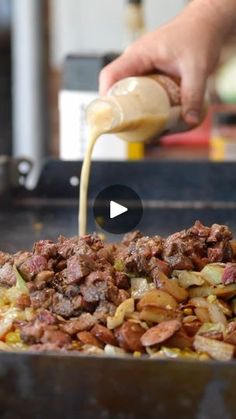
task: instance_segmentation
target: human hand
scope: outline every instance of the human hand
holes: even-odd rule
[[[216,66],[220,53],[221,46],[224,39],[223,32],[219,30],[219,17],[213,13],[210,4],[204,8],[202,7],[203,1],[193,1],[180,15],[168,24],[163,26],[159,29],[142,37],[128,48],[121,56],[103,69],[100,75],[100,91],[101,95],[105,95],[107,91],[116,81],[129,76],[140,76],[146,74],[150,74],[158,70],[170,75],[179,77],[181,81],[181,98],[182,102],[183,116],[187,124],[194,126],[200,122],[207,79]]]

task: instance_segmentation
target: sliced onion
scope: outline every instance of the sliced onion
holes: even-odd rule
[[[121,348],[108,344],[106,346],[105,344],[104,350],[105,354],[111,356],[124,356],[126,354],[125,350],[124,350]]]
[[[214,286],[210,286],[194,287],[189,289],[189,296],[192,297],[205,297],[210,295],[214,295],[218,296],[222,298],[230,298],[236,295],[236,284],[234,283],[235,284],[225,285],[227,286],[222,285]]]
[[[209,303],[208,302],[205,298],[201,297],[194,297],[189,300],[189,304],[193,305],[195,307],[208,308]]]
[[[208,264],[201,270],[201,274],[204,279],[209,283],[212,285],[217,285],[222,283],[222,278],[225,267],[225,264],[221,263],[210,263],[212,264]]]
[[[209,316],[212,323],[219,323],[225,325],[227,324],[227,320],[226,317],[223,312],[221,308],[216,304],[215,303],[211,304],[209,302],[208,308]]]
[[[22,310],[13,307],[13,308],[8,309],[4,314],[4,316],[0,321],[0,338],[2,338],[5,334],[11,330],[14,320],[25,320],[25,314]]]
[[[208,323],[204,323],[199,329],[197,333],[197,334],[201,335],[207,333],[223,333],[225,330],[225,326],[221,323],[216,323],[206,322]]]
[[[194,341],[193,345],[196,351],[199,352],[207,353],[210,357],[216,360],[223,361],[228,361],[232,359],[234,355],[235,347],[235,346],[228,343],[226,343],[216,340],[204,337],[205,336],[196,335],[194,339]]]
[[[109,316],[107,318],[107,325],[108,329],[113,329],[119,326],[123,323],[125,316],[130,314],[134,312],[135,307],[134,300],[133,298],[129,298],[121,303],[117,308],[114,316],[113,317]]]
[[[155,287],[154,283],[153,282],[149,283],[148,282],[146,278],[131,278],[131,297],[135,299],[139,299],[143,297],[146,293]]]
[[[9,301],[9,302],[14,304],[22,295],[29,295],[29,291],[25,281],[24,280],[15,266],[14,265],[14,269],[16,277],[16,285],[10,288],[6,291],[6,295]]]
[[[104,354],[104,350],[98,347],[93,345],[85,344],[85,346],[84,344],[80,350],[80,352],[85,352],[86,354],[97,355],[102,355]]]
[[[178,284],[182,287],[186,289],[187,288],[194,285],[200,286],[204,284],[205,280],[202,278],[201,273],[192,271],[182,270],[174,270],[172,275],[178,278]]]

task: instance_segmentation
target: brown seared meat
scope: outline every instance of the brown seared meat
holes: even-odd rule
[[[204,226],[197,220],[193,227],[170,236],[165,240],[163,252],[163,259],[170,265],[172,269],[184,269],[188,270],[195,269],[199,270],[208,263],[213,262],[229,262],[232,258],[232,249],[229,241],[232,239],[232,235],[226,226],[222,226],[215,224],[210,228]]]
[[[217,224],[207,227],[198,221],[192,227],[171,235],[165,239],[159,236],[147,237],[138,232],[133,232],[126,235],[121,243],[106,244],[96,235],[69,238],[59,237],[58,241],[41,240],[34,245],[32,252],[19,252],[13,256],[0,251],[0,288],[1,316],[7,315],[1,340],[1,344],[12,345],[18,337],[18,344],[36,350],[65,350],[102,353],[132,353],[136,356],[146,355],[163,356],[170,351],[174,351],[174,357],[184,353],[217,359],[232,359],[236,353],[236,263],[232,250],[232,235],[228,228]]]

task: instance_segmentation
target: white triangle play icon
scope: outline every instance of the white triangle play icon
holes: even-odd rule
[[[128,211],[128,208],[125,207],[121,205],[114,201],[110,201],[110,217],[111,219],[116,217]]]

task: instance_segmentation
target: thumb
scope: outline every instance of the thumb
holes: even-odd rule
[[[182,107],[183,111],[182,112],[184,119],[188,125],[193,126],[198,125],[201,121],[203,113],[203,105],[207,79],[205,74],[197,69],[189,68],[190,69],[184,68],[186,69],[182,72],[181,89]]]

